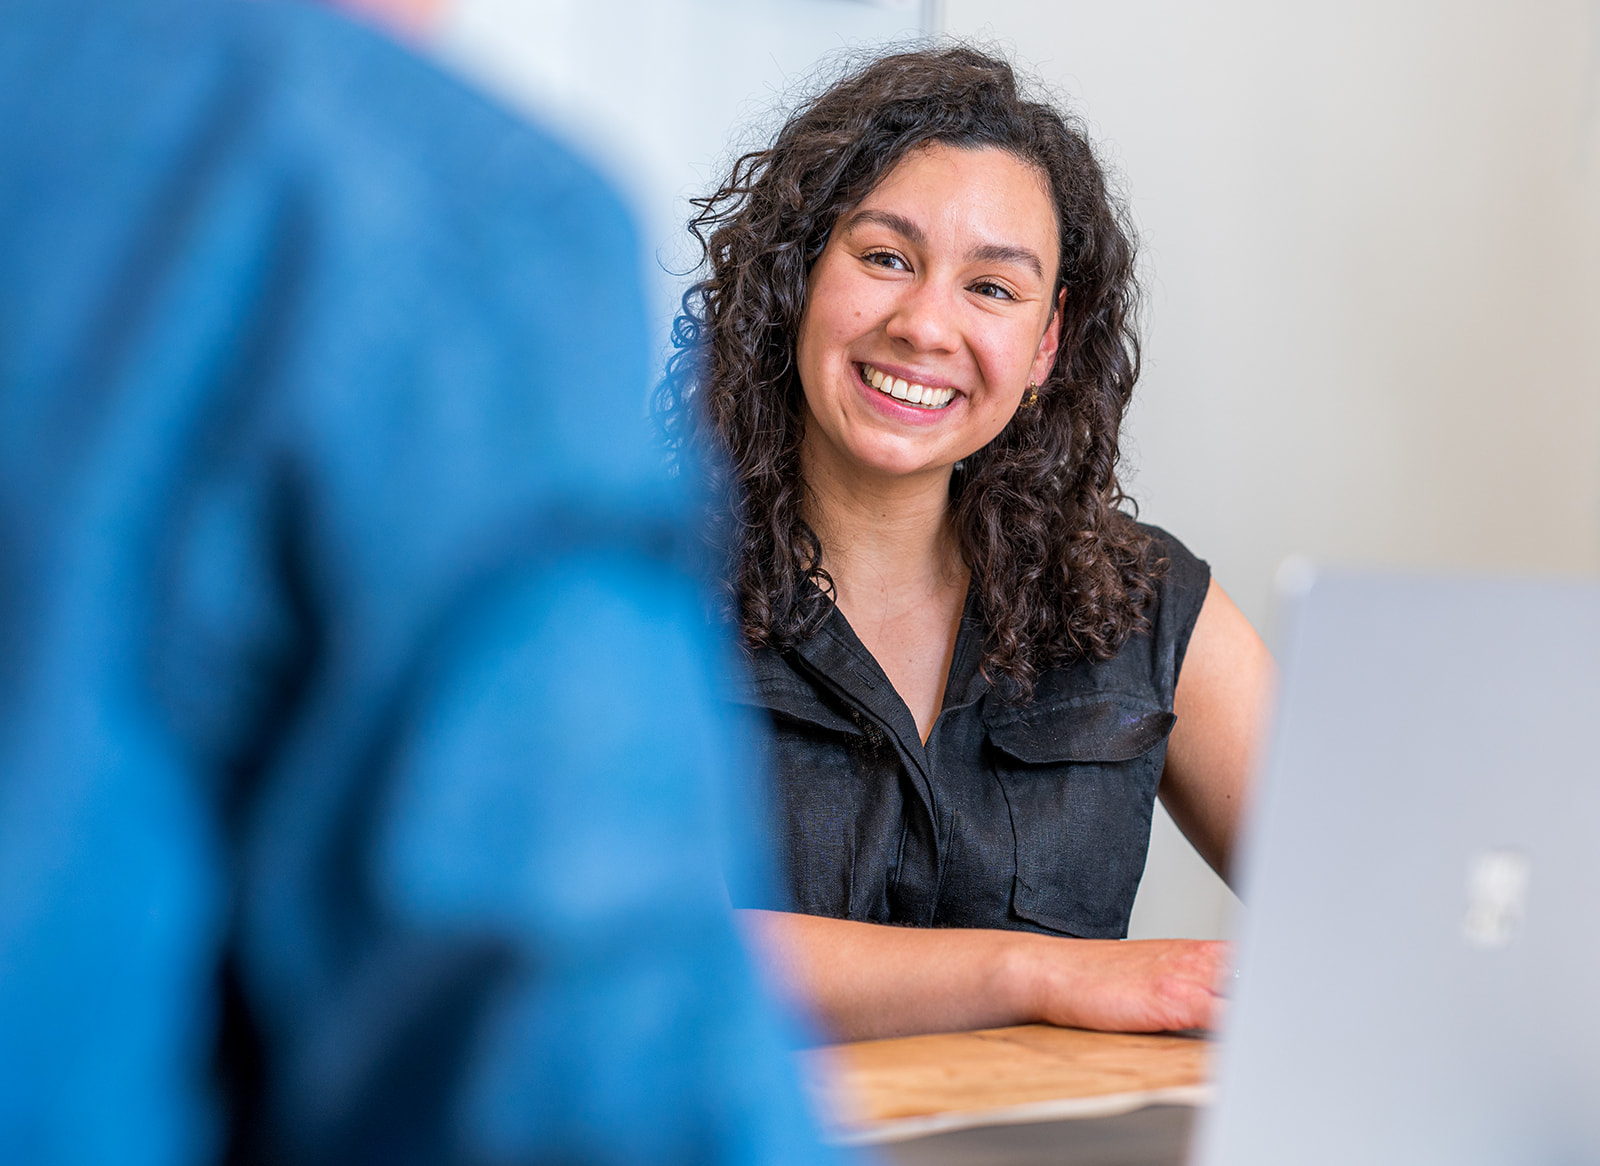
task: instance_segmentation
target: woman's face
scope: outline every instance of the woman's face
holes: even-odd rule
[[[822,459],[845,477],[899,477],[929,473],[947,476],[951,465],[988,444],[1013,417],[1031,382],[1043,382],[1056,356],[1060,316],[1051,309],[1059,242],[1055,214],[1043,173],[1007,152],[993,148],[967,149],[935,144],[909,152],[859,205],[840,217],[812,270],[797,342],[798,365],[808,412],[805,440],[809,459]]]

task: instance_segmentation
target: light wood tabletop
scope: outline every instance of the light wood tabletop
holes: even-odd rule
[[[1208,1100],[1209,1043],[1188,1035],[1129,1035],[1031,1025],[831,1045],[801,1052],[802,1077],[833,1141],[852,1143],[883,1142],[974,1126],[1115,1115],[1154,1104],[1200,1105]]]

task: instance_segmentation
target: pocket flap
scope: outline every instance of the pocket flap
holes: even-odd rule
[[[821,729],[857,737],[865,735],[863,728],[849,717],[829,707],[810,689],[792,680],[758,677],[742,687],[733,698],[739,703],[766,710],[775,717],[797,721]]]
[[[1172,713],[1123,695],[1099,695],[1080,697],[1044,708],[1028,708],[1019,716],[988,727],[990,743],[1012,757],[1027,764],[1047,764],[1127,761],[1145,754],[1166,739],[1176,719]]]

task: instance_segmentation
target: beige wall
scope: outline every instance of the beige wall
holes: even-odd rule
[[[1600,570],[1600,0],[1360,0],[1315,4],[1262,0],[941,0],[948,32],[993,39],[1059,89],[1085,115],[1125,179],[1143,240],[1149,299],[1146,373],[1129,427],[1130,482],[1147,518],[1169,527],[1205,558],[1256,625],[1270,633],[1272,572],[1290,552],[1352,562],[1567,572]],[[731,133],[804,77],[822,53],[890,38],[917,24],[916,6],[880,7],[830,0],[456,0],[444,23],[444,52],[518,101],[564,120],[632,189],[652,249],[676,257],[684,196],[704,186]],[[1163,817],[1158,823],[1134,933],[1212,935],[1225,930],[1229,897]],[[663,316],[677,283],[656,272]]]
[[[1292,552],[1349,562],[1561,572],[1600,571],[1600,4],[1474,0],[1285,4],[1275,0],[1124,0],[1118,3],[945,0],[946,30],[1003,44],[1085,114],[1125,178],[1142,236],[1150,297],[1146,375],[1129,425],[1133,491],[1149,519],[1169,527],[1205,558],[1256,625],[1269,632],[1274,565]],[[1226,918],[1227,896],[1167,823],[1160,825],[1135,920],[1136,933],[1218,934]],[[1486,660],[1493,652],[1493,628],[1482,629]]]

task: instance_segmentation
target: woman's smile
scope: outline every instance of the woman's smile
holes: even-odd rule
[[[964,395],[952,386],[929,382],[938,378],[898,366],[881,366],[866,362],[854,362],[851,366],[857,395],[867,406],[867,412],[906,430],[957,424],[957,417],[965,405]],[[817,451],[814,445],[809,454],[813,457]]]
[[[947,407],[958,394],[951,388],[925,385],[915,380],[909,381],[904,377],[863,362],[858,367],[858,372],[864,383],[884,394],[911,407],[928,410],[938,410]]]

